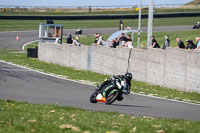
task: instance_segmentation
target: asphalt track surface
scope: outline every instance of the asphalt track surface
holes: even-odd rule
[[[100,111],[111,111],[133,115],[140,116],[147,116],[163,118],[179,118],[189,120],[200,121],[200,105],[190,104],[168,100],[167,100],[134,94],[131,94],[125,97],[123,101],[119,102],[118,100],[111,105],[106,105],[101,103],[93,104],[89,102],[89,98],[91,94],[94,90],[94,86],[84,84],[73,81],[67,80],[44,74],[28,69],[0,61],[0,99],[10,99],[20,101],[24,101],[32,103],[43,104],[56,104],[64,106],[69,106],[76,107],[89,110]],[[6,32],[0,33],[0,48],[13,49],[21,49],[23,44],[37,39],[38,31],[28,31],[26,32]],[[106,33],[110,33],[118,29],[92,29],[87,31],[83,34],[92,34],[96,32]],[[20,41],[15,41],[17,34],[20,38]],[[66,30],[64,33],[73,32],[75,31]],[[175,30],[175,27],[171,27],[171,30]],[[160,32],[164,29],[158,28]],[[169,26],[165,31],[170,30]],[[185,29],[189,26],[185,26]],[[181,29],[184,27],[178,27]],[[188,30],[191,28],[190,26]]]
[[[64,106],[69,106],[76,107],[84,109],[92,110],[107,111],[111,111],[128,114],[139,116],[147,116],[167,118],[181,118],[185,119],[190,120],[200,121],[200,105],[195,105],[182,103],[159,99],[131,94],[125,97],[122,102],[117,101],[110,105],[106,105],[102,103],[94,104],[90,103],[89,100],[90,95],[94,90],[94,86],[79,83],[58,78],[42,74],[37,72],[22,68],[2,62],[0,62],[0,99],[11,99],[19,101],[23,101],[40,104],[56,104]]]

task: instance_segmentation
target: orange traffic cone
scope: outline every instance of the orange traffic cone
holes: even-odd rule
[[[16,36],[16,41],[19,41],[19,36]]]

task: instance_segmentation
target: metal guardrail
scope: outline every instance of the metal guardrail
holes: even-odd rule
[[[50,20],[48,19],[53,20],[100,20],[117,19],[138,19],[138,15],[86,15],[82,16],[0,16],[0,20]],[[200,17],[200,12],[194,12],[192,13],[180,13],[162,14],[154,14],[154,18],[164,18],[181,17]],[[144,18],[148,18],[148,14],[144,14],[140,17]]]

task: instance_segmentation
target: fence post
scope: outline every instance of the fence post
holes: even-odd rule
[[[150,0],[149,7],[148,23],[147,36],[147,48],[150,47],[151,43],[151,39],[150,38],[152,35],[153,19],[153,12],[154,0]]]

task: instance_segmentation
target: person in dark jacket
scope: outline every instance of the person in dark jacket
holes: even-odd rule
[[[68,44],[72,44],[73,42],[72,37],[73,36],[69,33],[66,39],[66,43]]]
[[[119,44],[118,38],[116,38],[112,40],[111,41],[112,46],[109,47],[116,48]]]
[[[186,49],[185,48],[185,46],[183,42],[180,38],[176,38],[177,45],[176,48]]]
[[[151,36],[151,44],[150,48],[160,48],[160,47],[156,40],[154,36]]]
[[[186,40],[187,45],[186,43],[186,49],[188,49],[192,50],[196,48],[196,46],[193,42],[193,40]]]
[[[106,91],[111,87],[115,88],[116,87],[122,89],[122,91],[119,95],[117,99],[117,100],[122,101],[123,99],[123,92],[126,96],[127,95],[130,93],[131,86],[132,74],[128,72],[123,75],[119,75],[115,76],[113,75],[110,80],[113,79],[115,81],[113,85],[109,86],[108,86],[104,89],[101,90],[104,97],[105,97]],[[104,86],[102,85],[107,83],[106,82],[109,82],[109,79],[108,81],[104,81],[104,83],[101,85]]]
[[[127,39],[124,34],[125,33],[121,33],[120,38],[119,36],[119,41],[125,41],[126,43]]]
[[[110,78],[109,78],[102,83],[99,88],[100,91],[101,89],[102,95],[103,96],[105,97],[106,94],[109,89],[109,88],[114,87],[112,88],[117,88],[122,89],[122,91],[119,95],[117,100],[121,101],[122,99],[123,101],[123,92],[126,96],[127,95],[130,93],[131,86],[132,74],[128,72],[123,75],[119,75],[115,76],[114,75]],[[104,86],[111,81],[112,80],[116,82],[113,82],[113,85],[106,86],[104,89]]]

